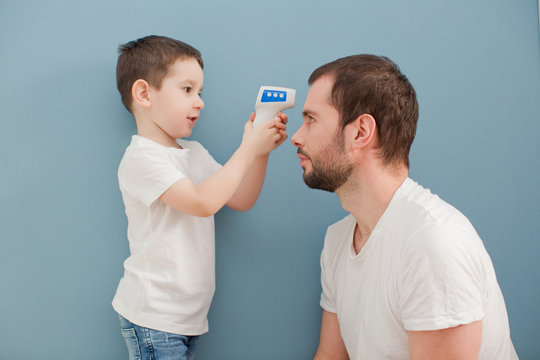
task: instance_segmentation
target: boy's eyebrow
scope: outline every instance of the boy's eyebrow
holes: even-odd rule
[[[196,83],[197,82],[191,79],[187,78],[185,79],[180,80],[180,83],[187,83],[192,86],[194,86]],[[201,86],[200,90],[202,91],[203,88]]]

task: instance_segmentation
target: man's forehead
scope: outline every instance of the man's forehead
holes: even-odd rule
[[[321,105],[328,105],[332,106],[331,101],[331,93],[334,82],[333,78],[329,76],[324,76],[314,81],[309,90],[304,106],[304,113],[308,112],[308,113],[312,114],[316,112],[316,108]]]
[[[335,81],[334,77],[329,75],[324,75],[319,78],[313,82],[310,88],[310,91],[314,91],[322,93],[330,94],[331,91]]]

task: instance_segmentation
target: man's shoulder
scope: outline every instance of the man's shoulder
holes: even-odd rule
[[[328,227],[327,231],[330,232],[336,232],[347,230],[351,225],[352,224],[356,222],[356,220],[353,215],[349,213],[346,216],[339,220],[329,226]]]
[[[333,248],[337,249],[341,243],[347,239],[349,235],[351,235],[356,223],[356,219],[352,214],[348,214],[343,218],[334,223],[327,228],[324,244],[325,251],[328,251],[328,248]]]
[[[432,193],[430,189],[425,188],[413,182],[402,192],[396,201],[392,214],[393,220],[400,219],[406,224],[412,226],[437,224],[451,226],[468,226],[469,222],[466,216],[453,206],[441,198],[436,194]]]
[[[392,233],[398,234],[402,238],[407,239],[407,243],[410,248],[432,246],[441,247],[445,240],[452,246],[456,245],[461,241],[469,242],[474,239],[473,243],[477,243],[478,236],[473,226],[465,215],[453,206],[442,199],[437,195],[433,194],[429,189],[425,189],[419,185],[415,184],[408,193],[404,193],[397,203],[394,209],[389,223],[387,228],[391,228]]]

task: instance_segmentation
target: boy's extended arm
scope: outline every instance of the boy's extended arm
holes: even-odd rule
[[[269,156],[268,155],[257,158],[242,181],[236,192],[226,204],[226,206],[234,210],[241,211],[247,211],[255,205],[263,185]]]
[[[231,199],[225,204],[230,208],[239,211],[246,211],[252,208],[255,204],[261,191],[265,179],[269,155],[267,154],[257,158],[235,193]],[[287,116],[279,112],[278,117],[282,120],[275,125],[280,131],[282,137],[278,142],[278,146],[286,140],[288,136],[285,131],[288,120]],[[253,121],[255,114],[253,113],[250,118]]]
[[[259,157],[265,156],[280,144],[283,136],[275,125],[278,120],[274,119],[253,129],[250,121],[246,124],[243,141],[238,149],[221,169],[197,186],[189,178],[183,178],[174,184],[161,195],[160,201],[177,210],[194,216],[205,217],[213,215],[231,199],[250,170]]]

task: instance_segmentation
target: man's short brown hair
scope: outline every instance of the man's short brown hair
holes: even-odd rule
[[[409,168],[409,151],[415,136],[418,117],[418,105],[415,91],[406,76],[402,74],[398,66],[388,58],[366,54],[345,57],[321,66],[312,73],[308,82],[311,86],[319,77],[330,76],[334,81],[329,101],[339,111],[341,129],[363,114],[369,114],[374,117],[377,125],[378,139],[378,147],[382,161],[385,165],[403,163]]]
[[[168,37],[151,35],[127,43],[119,46],[119,56],[116,69],[117,85],[119,91],[124,105],[131,113],[132,96],[131,92],[133,84],[139,79],[143,79],[156,89],[160,89],[163,78],[167,75],[170,66],[178,60],[187,59],[191,58],[197,60],[202,69],[204,66],[200,52],[196,49],[188,44]]]

